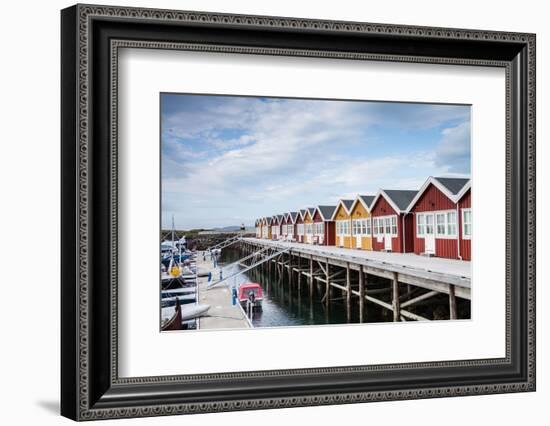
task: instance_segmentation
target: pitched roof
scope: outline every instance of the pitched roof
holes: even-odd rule
[[[453,195],[457,195],[470,180],[466,178],[453,178],[433,177],[449,190]]]
[[[354,200],[352,199],[343,199],[342,202],[345,206],[348,211],[349,211],[353,204]]]
[[[430,175],[415,196],[408,205],[407,211],[410,211],[430,185],[433,185],[453,202],[457,203],[468,190],[471,186],[471,179],[467,178],[453,178],[431,177]]]
[[[382,190],[393,202],[399,209],[399,211],[405,211],[412,200],[416,195],[418,191],[416,190]]]
[[[346,199],[340,199],[337,204],[331,217],[331,220],[334,220],[334,218],[338,210],[340,205],[344,205],[343,206],[347,214],[351,213],[350,212],[350,209],[354,202],[354,200]]]
[[[300,217],[303,219],[305,214],[307,210],[305,209],[300,209],[299,212]]]
[[[366,204],[364,205],[370,206],[375,197],[376,196],[370,195],[359,195],[358,197]]]
[[[277,214],[277,218],[279,222],[279,223],[284,219],[284,215],[280,214],[278,216]]]
[[[316,207],[322,218],[322,219],[326,221],[331,219],[334,212],[337,206],[320,205]]]
[[[313,216],[315,213],[316,208],[312,207],[310,207],[307,209],[309,212],[311,217],[313,218]]]
[[[290,212],[289,214],[291,217],[292,222],[295,223],[298,215],[298,212]]]

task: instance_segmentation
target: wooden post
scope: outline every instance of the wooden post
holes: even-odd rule
[[[302,264],[301,257],[298,257],[299,263],[298,263],[297,282],[299,296],[301,293],[301,284],[302,268]]]
[[[450,284],[449,289],[449,303],[450,319],[453,320],[457,319],[457,308],[455,292],[455,286]]]
[[[349,262],[347,262],[346,265],[346,297],[347,319],[348,324],[351,320],[351,286],[350,267]]]
[[[290,250],[289,253],[289,262],[288,266],[289,270],[288,271],[289,281],[289,285],[292,286],[292,280],[293,276],[292,267],[292,254]]]
[[[309,273],[310,274],[309,281],[309,291],[310,299],[312,299],[313,295],[313,258],[311,254],[310,254]]]
[[[395,322],[399,322],[400,320],[400,307],[399,294],[398,279],[398,275],[395,271],[393,274],[392,287],[392,299],[393,321]]]
[[[326,282],[326,287],[325,302],[327,307],[329,306],[330,302],[330,280],[329,261],[327,257],[326,262],[326,268],[325,272]]]
[[[363,323],[364,319],[365,303],[365,289],[363,265],[360,265],[359,274],[359,323]]]

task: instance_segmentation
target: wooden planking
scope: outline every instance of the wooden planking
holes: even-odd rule
[[[295,255],[308,258],[321,263],[325,263],[326,259],[330,259],[331,264],[345,268],[348,262],[350,263],[350,268],[359,271],[361,265],[365,273],[392,280],[394,271],[398,273],[400,282],[416,285],[423,280],[427,281],[426,285],[432,285],[432,283],[446,284],[447,285],[451,284],[469,290],[456,293],[458,297],[464,297],[464,295],[469,294],[470,282],[469,278],[429,271],[372,260],[362,258],[347,254],[321,253],[315,250],[310,250],[306,247],[302,248],[293,248]],[[274,242],[270,242],[269,244],[282,247],[286,247],[285,245]],[[260,245],[262,243],[258,242],[256,244]],[[434,289],[436,288],[424,287]]]

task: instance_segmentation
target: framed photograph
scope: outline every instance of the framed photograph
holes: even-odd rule
[[[77,5],[61,11],[62,85],[62,368],[61,413],[74,420],[151,416],[528,391],[535,391],[535,34],[531,34],[86,5]]]

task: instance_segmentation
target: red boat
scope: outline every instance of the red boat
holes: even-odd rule
[[[238,296],[239,301],[244,308],[246,308],[249,302],[252,303],[254,308],[260,308],[263,300],[263,291],[260,285],[256,283],[245,283],[240,285],[239,289]]]

